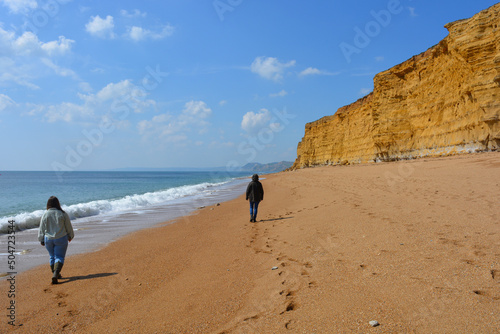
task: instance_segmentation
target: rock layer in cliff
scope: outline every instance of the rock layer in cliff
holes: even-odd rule
[[[293,169],[318,165],[329,165],[385,161],[493,150],[500,149],[500,29],[500,2],[470,18],[447,24],[448,36],[429,50],[375,76],[373,92],[352,104],[341,108],[332,116],[327,116],[306,125],[305,134],[297,149],[297,157]]]

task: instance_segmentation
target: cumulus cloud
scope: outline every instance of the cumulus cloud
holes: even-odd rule
[[[256,133],[261,129],[269,125],[270,120],[271,122],[272,116],[268,109],[261,109],[260,111],[256,112],[251,111],[246,113],[243,117],[241,124],[241,128],[248,133]]]
[[[211,115],[212,111],[207,105],[205,102],[201,101],[190,101],[185,104],[185,109],[184,107],[183,114],[186,115],[193,116],[197,118],[202,118],[202,119],[206,118]]]
[[[79,94],[79,97],[89,106],[122,106],[137,113],[143,112],[149,108],[155,106],[155,101],[146,98],[147,92],[134,84],[129,80],[123,80],[117,83],[111,83],[107,85],[95,94]]]
[[[45,114],[45,118],[47,122],[52,123],[57,121],[72,122],[79,118],[87,118],[93,115],[94,111],[90,108],[72,103],[65,102],[60,104],[50,106],[46,109]]]
[[[33,80],[47,73],[47,68],[58,75],[69,76],[76,78],[73,71],[56,66],[52,59],[70,54],[74,41],[63,36],[61,36],[56,40],[45,42],[39,40],[38,36],[31,32],[25,32],[19,36],[14,32],[5,30],[0,26],[0,83],[7,83],[9,82],[32,89],[39,89],[39,87],[33,83]]]
[[[178,126],[182,128],[194,126],[198,127],[199,132],[205,132],[207,127],[209,124],[206,120],[212,113],[212,111],[205,102],[201,101],[190,101],[185,104],[185,106],[183,110],[177,121]]]
[[[31,10],[35,9],[39,6],[38,5],[36,0],[1,0],[2,4],[7,7],[9,8],[12,13],[26,13]]]
[[[312,75],[338,75],[338,72],[331,72],[317,69],[317,68],[310,67],[306,69],[299,73],[299,76],[302,77]]]
[[[283,97],[287,95],[289,93],[284,90],[281,90],[281,91],[277,93],[273,93],[268,96],[275,98],[273,97]]]
[[[264,78],[275,81],[281,81],[286,68],[292,67],[295,65],[295,61],[293,60],[286,63],[281,63],[277,58],[269,57],[257,57],[251,65],[251,71],[259,75]]]
[[[17,37],[15,33],[11,31],[7,31],[0,27],[0,55],[13,56],[45,55],[49,56],[64,55],[70,52],[72,45],[74,41],[63,36],[59,36],[58,40],[46,42],[41,42],[33,32],[25,32],[20,36]]]
[[[45,43],[41,43],[41,47],[49,56],[56,55],[63,55],[69,52],[74,41],[66,38],[63,36],[59,36],[59,37],[58,41],[52,41]]]
[[[85,26],[87,32],[94,36],[101,38],[115,38],[114,29],[114,18],[109,15],[104,19],[98,15],[96,16],[92,16],[89,22]]]
[[[94,94],[88,93],[89,94],[77,93],[82,103],[71,103],[65,102],[60,104],[49,106],[38,106],[37,113],[43,114],[46,121],[51,122],[64,121],[62,122],[91,121],[98,119],[106,119],[119,127],[127,122],[124,118],[131,112],[140,113],[156,106],[156,102],[152,100],[146,99],[147,93],[127,79],[123,81],[109,84]],[[90,85],[83,83],[82,89],[91,89]]]
[[[164,139],[168,142],[177,142],[186,141],[188,138],[187,133],[196,129],[200,133],[204,133],[209,124],[206,120],[212,113],[212,111],[205,102],[192,100],[186,103],[183,109],[179,115],[175,116],[167,113],[155,116],[150,120],[143,120],[138,123],[137,128],[140,134],[147,138],[153,136],[157,136]]]
[[[130,38],[135,41],[140,41],[145,39],[149,39],[156,40],[162,39],[172,35],[174,30],[173,26],[169,25],[165,25],[159,31],[154,31],[137,26],[133,26],[129,28],[126,35]]]
[[[137,9],[135,9],[131,12],[128,11],[124,9],[123,8],[120,12],[120,13],[123,17],[130,18],[136,18],[141,17],[143,18],[147,16],[147,14]]]

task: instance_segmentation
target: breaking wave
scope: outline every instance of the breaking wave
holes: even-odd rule
[[[71,220],[87,217],[113,213],[117,213],[129,210],[148,207],[184,197],[197,195],[212,191],[212,188],[224,184],[225,182],[220,183],[204,183],[193,185],[188,185],[171,188],[166,190],[126,196],[118,199],[104,200],[98,200],[61,207],[69,214]],[[20,213],[12,217],[4,217],[0,218],[0,233],[4,234],[8,232],[8,220],[15,220],[16,231],[35,228],[39,226],[40,220],[45,210],[37,210],[32,212],[26,212]]]

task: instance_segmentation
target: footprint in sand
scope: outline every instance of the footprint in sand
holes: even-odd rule
[[[490,272],[492,279],[494,279],[494,280],[498,278],[500,275],[500,270],[498,270],[492,269]]]
[[[62,292],[58,292],[55,297],[56,299],[60,299],[64,298],[68,296],[68,294]]]

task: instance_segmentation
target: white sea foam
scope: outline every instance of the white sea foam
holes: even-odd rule
[[[162,191],[150,192],[142,194],[136,194],[117,199],[107,200],[99,200],[62,207],[69,215],[71,220],[87,217],[100,215],[117,213],[135,209],[137,213],[139,208],[143,208],[163,203],[188,196],[192,196],[201,194],[212,191],[213,187],[224,184],[225,183],[202,183],[200,184],[183,186],[172,188]],[[0,233],[8,233],[8,220],[14,220],[18,230],[24,230],[38,227],[42,216],[45,210],[37,210],[32,212],[26,212],[18,214],[13,217],[4,217],[0,218]]]

